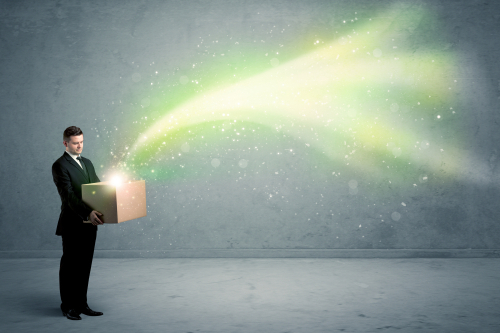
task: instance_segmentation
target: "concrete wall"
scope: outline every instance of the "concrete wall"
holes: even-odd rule
[[[110,179],[115,169],[129,172],[130,178],[147,180],[148,217],[99,228],[96,250],[159,251],[192,251],[244,249],[256,250],[275,249],[496,249],[500,247],[500,204],[498,155],[500,151],[500,75],[498,38],[500,7],[496,1],[235,1],[0,1],[0,116],[1,150],[0,251],[37,251],[60,250],[61,242],[55,231],[61,203],[51,176],[51,165],[63,152],[62,133],[67,126],[76,125],[84,131],[85,144],[82,155],[92,160],[102,180]],[[358,141],[351,163],[342,136],[328,142],[334,130],[286,132],[290,120],[284,107],[280,117],[266,123],[260,117],[274,112],[271,106],[246,123],[238,119],[249,135],[235,136],[236,125],[218,119],[182,129],[169,139],[160,155],[152,153],[148,161],[159,176],[144,168],[123,168],[123,157],[141,134],[180,105],[246,80],[246,91],[259,76],[287,66],[317,51],[315,43],[333,43],[361,32],[357,22],[383,21],[387,11],[394,14],[394,8],[401,13],[391,16],[387,33],[367,42],[374,46],[361,51],[376,65],[380,59],[391,68],[394,58],[411,59],[413,74],[409,74],[405,90],[388,76],[375,85],[356,83],[358,88],[395,90],[395,100],[407,99],[408,109],[383,115],[379,105],[392,102],[381,94],[361,100],[365,109],[350,114],[347,105],[359,103],[360,97],[338,92],[341,101],[336,106],[334,93],[302,107],[309,120],[316,116],[322,102],[352,116],[357,125],[364,120],[373,126],[379,118],[389,130],[400,125],[400,138],[416,138],[401,155],[387,142]],[[436,91],[437,98],[417,110],[429,87]],[[333,60],[346,74],[349,66],[362,66],[333,56]],[[417,77],[435,60],[436,76]],[[421,12],[415,22],[405,17],[414,11]],[[207,132],[212,125],[231,134]],[[326,118],[315,122],[318,127],[326,126]],[[287,77],[293,77],[293,67],[288,68]],[[201,135],[210,136],[209,142],[201,140]],[[214,158],[221,164],[214,168]],[[444,113],[442,121],[435,116]]]

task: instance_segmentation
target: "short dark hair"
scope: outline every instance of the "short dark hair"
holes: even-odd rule
[[[83,135],[83,133],[79,127],[73,126],[69,126],[71,127],[66,128],[63,134],[63,141],[69,142],[71,136],[76,136]]]

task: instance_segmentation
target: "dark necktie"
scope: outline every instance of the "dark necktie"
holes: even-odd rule
[[[80,163],[82,168],[85,175],[87,175],[87,174],[86,170],[85,165],[81,157],[79,156],[78,155],[77,160],[79,160]]]

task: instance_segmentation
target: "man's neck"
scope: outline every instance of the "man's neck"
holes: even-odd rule
[[[67,149],[66,152],[67,153],[71,156],[75,158],[81,156],[77,154],[77,155],[70,153]]]

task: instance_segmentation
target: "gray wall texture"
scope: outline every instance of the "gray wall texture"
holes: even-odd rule
[[[96,250],[141,251],[181,251],[246,250],[411,249],[500,249],[500,167],[500,76],[498,36],[500,29],[500,3],[492,0],[420,1],[228,1],[0,1],[0,148],[1,154],[0,251],[38,251],[61,250],[61,239],[54,235],[61,203],[51,176],[51,165],[63,152],[62,131],[73,124],[83,129],[85,144],[82,155],[91,159],[102,181],[110,178],[115,170],[129,172],[130,178],[147,180],[148,217],[99,228]],[[153,141],[134,162],[124,159],[142,133],[184,104],[241,85],[244,93],[257,88],[253,102],[259,104],[258,87],[267,85],[266,73],[283,70],[291,84],[314,86],[303,93],[310,102],[320,91],[317,101],[304,104],[304,125],[293,123],[297,131],[283,129],[292,126],[296,94],[276,94],[292,111],[261,107],[253,120],[234,122],[216,117],[181,128],[167,139],[161,154]],[[369,33],[371,22],[386,22],[384,33],[377,35],[381,26],[374,26],[368,48],[351,50],[365,55],[370,63],[342,61],[343,51],[331,55],[338,69],[326,86],[313,88],[322,78],[319,71],[316,79],[305,76],[316,68],[306,58],[329,43],[340,48]],[[400,134],[380,134],[395,142],[356,141],[380,120],[389,131],[399,126]],[[326,118],[314,117],[326,107],[349,116],[333,130]],[[387,63],[386,72],[398,66],[395,61],[407,61],[412,72],[400,81],[377,67]],[[382,72],[380,81],[335,85],[356,70],[360,81]],[[368,127],[326,143],[334,131],[346,133],[364,121]],[[325,130],[308,129],[310,123]],[[277,113],[273,120],[261,120]],[[384,97],[393,88],[393,97]],[[356,112],[350,105],[360,105]]]

